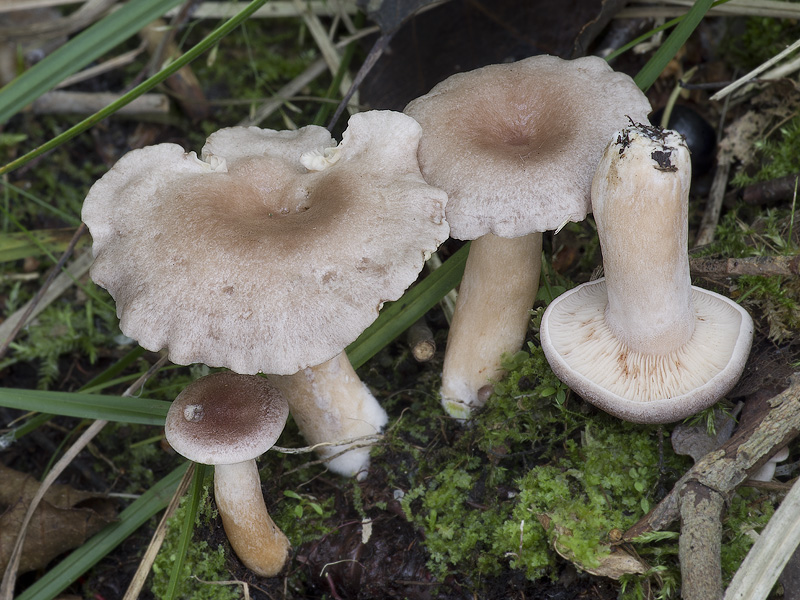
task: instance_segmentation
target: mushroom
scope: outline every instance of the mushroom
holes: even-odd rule
[[[234,551],[247,568],[264,577],[272,577],[281,571],[287,559],[290,546],[289,540],[270,518],[263,497],[260,478],[255,459],[273,446],[283,429],[288,416],[288,405],[281,392],[263,377],[220,372],[196,379],[178,395],[168,411],[165,430],[167,440],[176,452],[193,461],[214,466],[214,494],[226,534]]]
[[[584,219],[588,211],[591,177],[609,137],[627,123],[628,117],[645,121],[650,110],[649,101],[628,76],[614,71],[599,57],[587,57],[569,61],[552,56],[535,56],[515,63],[493,65],[451,76],[404,109],[424,127],[419,152],[420,165],[426,181],[448,192],[447,216],[453,238],[472,241],[447,342],[441,392],[442,403],[450,415],[464,419],[488,397],[486,386],[502,376],[501,355],[518,351],[528,330],[529,314],[537,294],[541,266],[542,232]]]
[[[314,443],[336,441],[379,432],[387,416],[340,354],[377,316],[383,302],[397,299],[416,278],[426,259],[450,233],[444,217],[446,194],[423,181],[416,156],[421,129],[413,119],[398,112],[374,111],[353,115],[338,147],[324,128],[311,125],[292,132],[239,127],[224,129],[209,136],[200,159],[175,144],[162,144],[129,152],[89,190],[82,215],[93,236],[92,278],[115,298],[122,331],[150,350],[168,349],[171,361],[181,364],[200,362],[246,374],[264,373],[285,376],[277,380],[304,435]],[[359,462],[343,457],[330,463],[331,470],[351,475],[367,467],[368,453],[363,451]],[[357,388],[357,397],[345,407],[343,390]]]
[[[592,183],[592,205],[603,256],[605,278],[580,285],[555,299],[544,313],[540,330],[541,345],[555,374],[586,400],[622,419],[639,423],[666,423],[682,419],[713,404],[730,390],[742,373],[752,340],[754,324],[746,311],[726,297],[691,285],[688,258],[688,197],[691,173],[688,147],[679,133],[634,123],[617,134],[605,150]]]
[[[759,468],[757,472],[749,478],[755,481],[768,482],[772,480],[775,474],[779,462],[782,462],[789,458],[790,453],[788,447],[783,447],[764,464]]]

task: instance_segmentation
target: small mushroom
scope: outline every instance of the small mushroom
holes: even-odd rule
[[[751,476],[750,479],[763,482],[768,482],[772,480],[775,475],[778,463],[784,461],[790,457],[788,446],[781,449],[774,455],[763,465],[759,469],[756,473]]]
[[[603,155],[592,184],[592,205],[603,255],[605,278],[580,285],[555,299],[546,309],[540,328],[541,345],[555,374],[585,399],[621,419],[641,423],[675,422],[710,406],[726,394],[740,377],[752,343],[753,323],[747,312],[729,298],[691,285],[688,258],[688,196],[691,173],[688,148],[679,134],[640,124],[630,126],[617,133]]]
[[[502,376],[501,354],[517,352],[523,343],[539,284],[543,232],[586,218],[591,178],[609,137],[628,122],[628,117],[645,121],[650,110],[649,101],[626,74],[616,73],[601,58],[589,57],[568,61],[552,56],[535,56],[515,63],[491,65],[466,73],[454,74],[404,109],[422,125],[423,133],[419,151],[420,164],[426,181],[448,192],[447,216],[453,238],[472,241],[446,348],[441,395],[447,413],[463,419],[483,403],[479,390]]]
[[[193,461],[214,466],[214,494],[224,528],[233,549],[247,568],[264,577],[272,577],[281,571],[287,559],[290,546],[289,540],[270,518],[264,500],[255,459],[273,446],[283,430],[288,414],[288,406],[282,394],[263,377],[221,372],[198,378],[179,394],[168,411],[165,430],[167,440],[177,453]]]
[[[304,435],[313,442],[332,442],[378,432],[388,419],[384,410],[361,383],[341,352],[375,319],[384,301],[396,300],[417,277],[428,255],[450,234],[444,215],[446,194],[423,181],[416,155],[421,129],[411,117],[392,111],[374,111],[353,115],[338,147],[324,128],[311,125],[292,132],[240,127],[220,130],[209,137],[200,159],[175,144],[162,144],[129,152],[89,190],[82,213],[93,237],[92,278],[115,298],[122,331],[150,350],[168,349],[171,361],[181,364],[200,362],[246,374],[267,373],[311,382],[291,386],[284,377],[278,381]],[[368,452],[364,451],[358,464],[348,458],[330,463],[331,470],[351,475],[367,467]],[[356,389],[356,398],[344,405],[344,390]]]

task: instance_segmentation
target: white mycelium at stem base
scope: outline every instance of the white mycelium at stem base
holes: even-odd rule
[[[378,434],[389,419],[387,414],[355,372],[345,353],[341,353],[336,357],[320,365],[307,368],[288,376],[269,375],[270,381],[279,388],[287,399],[291,413],[307,441],[311,445],[327,442],[334,442]],[[365,475],[369,461],[369,441],[363,441],[364,447],[354,447],[358,442],[350,445],[324,446],[317,449],[317,453],[325,459],[350,449],[327,462],[328,468],[337,473],[348,476],[360,474]]]
[[[673,422],[710,406],[730,390],[741,375],[752,342],[753,322],[744,309],[725,297],[691,285],[688,261],[688,197],[690,177],[689,151],[679,134],[639,124],[620,131],[605,151],[592,183],[592,205],[603,254],[605,278],[578,286],[553,301],[543,316],[540,332],[542,347],[556,375],[586,400],[623,419],[643,423]]]

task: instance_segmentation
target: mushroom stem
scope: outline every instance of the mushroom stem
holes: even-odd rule
[[[290,544],[287,538],[271,519],[266,508],[262,492],[260,479],[255,460],[249,460],[242,462],[215,466],[214,487],[215,498],[226,534],[234,551],[247,568],[264,577],[272,577],[279,573],[287,560]]]
[[[688,151],[682,138],[676,133],[640,127],[638,131],[652,136],[646,143],[632,142],[620,152],[606,152],[600,162],[592,191],[593,209],[602,250],[608,300],[605,316],[609,328],[630,350],[653,355],[665,355],[683,346],[693,335],[695,323],[688,255],[688,197],[691,174]]]
[[[335,442],[379,433],[388,420],[387,414],[355,372],[346,354],[343,352],[327,362],[304,369],[292,375],[268,375],[269,379],[280,389],[286,398],[291,412],[304,438],[312,445],[328,442]],[[348,476],[365,473],[369,465],[370,447],[366,445],[351,450],[329,461],[327,466],[334,472]],[[320,447],[316,452],[325,459],[346,450],[347,445]]]
[[[442,403],[447,413],[456,418],[467,419],[471,411],[483,405],[491,393],[491,382],[502,378],[501,356],[506,353],[516,353],[521,347],[528,328],[530,314],[538,289],[541,267],[542,233],[532,233],[518,238],[507,238],[486,234],[472,241],[448,337],[444,362],[441,392]]]

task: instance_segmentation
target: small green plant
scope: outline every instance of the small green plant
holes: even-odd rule
[[[113,339],[118,333],[115,313],[104,306],[99,306],[89,297],[81,310],[73,304],[59,303],[51,305],[37,318],[37,322],[27,329],[27,335],[10,345],[15,352],[12,359],[5,361],[4,366],[18,362],[30,361],[38,365],[38,389],[48,389],[62,373],[62,358],[73,353],[78,353],[87,358],[90,363],[94,363],[98,357],[98,349],[115,345]]]
[[[184,562],[180,586],[175,597],[196,600],[236,600],[243,597],[238,585],[220,585],[205,582],[228,581],[231,577],[226,565],[225,547],[221,545],[213,548],[205,540],[195,539],[189,546]],[[151,591],[158,600],[165,597],[177,552],[185,515],[187,497],[184,497],[174,515],[169,519],[166,537],[152,568],[153,575]],[[217,516],[209,497],[210,492],[208,483],[204,488],[203,499],[197,514],[195,538],[200,537],[196,531],[203,525],[208,526]]]

